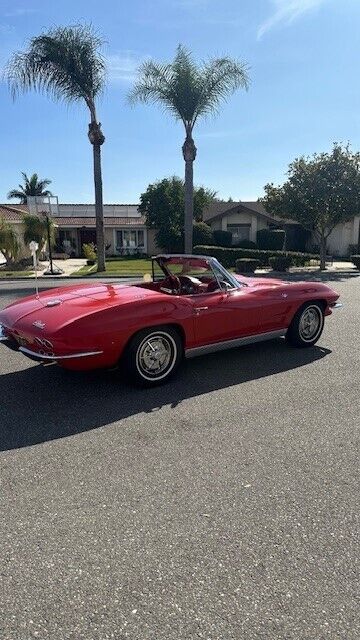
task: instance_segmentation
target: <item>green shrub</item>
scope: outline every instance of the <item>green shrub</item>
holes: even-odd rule
[[[262,229],[257,232],[257,245],[260,250],[283,250],[286,235],[284,230],[280,229],[278,230]]]
[[[94,243],[90,243],[88,244],[83,244],[82,248],[85,257],[88,261],[95,262],[97,258],[96,251]]]
[[[303,266],[312,259],[318,259],[318,255],[296,252],[264,251],[253,249],[229,248],[214,246],[198,245],[193,248],[194,254],[212,256],[218,259],[221,264],[227,268],[235,267],[236,260],[240,258],[248,258],[257,259],[261,266],[270,266],[269,259],[272,256],[291,256],[294,266]]]
[[[360,255],[351,255],[351,260],[357,269],[360,270]]]
[[[193,245],[204,244],[213,244],[213,233],[209,225],[204,222],[194,222],[193,227]]]
[[[213,236],[215,245],[222,247],[231,247],[232,243],[232,234],[230,231],[222,230],[217,230],[213,231]]]
[[[253,241],[244,239],[240,241],[234,245],[231,246],[235,247],[249,249],[257,249],[257,244],[254,242]]]
[[[258,268],[260,264],[259,260],[248,258],[239,258],[236,260],[235,267],[236,273],[242,274],[243,273],[254,273],[257,268]]]
[[[292,257],[288,255],[289,256],[283,255],[285,256],[270,256],[269,261],[270,265],[274,271],[277,271],[284,272],[288,270],[291,265],[292,267],[293,261]]]

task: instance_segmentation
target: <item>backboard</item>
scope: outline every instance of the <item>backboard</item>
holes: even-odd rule
[[[50,217],[59,215],[59,211],[58,196],[27,196],[27,204],[29,209],[29,213],[34,215],[38,215],[45,214]]]

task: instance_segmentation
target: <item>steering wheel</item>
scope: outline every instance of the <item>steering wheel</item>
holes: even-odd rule
[[[184,275],[179,275],[179,279],[181,286],[181,293],[185,294],[186,295],[190,295],[194,294],[198,292],[199,284],[201,284],[201,281],[193,277],[188,276]]]
[[[181,291],[181,285],[180,280],[177,276],[173,275],[171,275],[166,278],[165,279],[162,283],[161,289],[166,291],[169,290],[174,295],[180,295]]]

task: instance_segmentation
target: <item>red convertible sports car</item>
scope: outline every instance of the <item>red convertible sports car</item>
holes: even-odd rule
[[[137,384],[150,386],[164,382],[174,373],[183,358],[284,336],[293,346],[306,347],[314,345],[322,333],[325,317],[342,304],[337,302],[339,295],[326,285],[318,282],[286,282],[267,278],[236,276],[229,272],[213,257],[186,255],[159,255],[152,260],[152,273],[136,284],[113,284],[93,283],[53,289],[21,299],[0,312],[0,340],[10,348],[17,350],[32,359],[42,362],[55,362],[66,369],[83,370],[114,367],[122,363],[128,377]]]

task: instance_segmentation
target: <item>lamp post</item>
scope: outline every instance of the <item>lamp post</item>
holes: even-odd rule
[[[58,270],[54,271],[53,266],[52,251],[51,242],[51,234],[50,219],[48,214],[45,210],[40,213],[45,217],[47,232],[47,239],[49,258],[49,268],[44,271],[44,275],[57,275],[57,274],[62,271],[57,268],[57,269]]]

